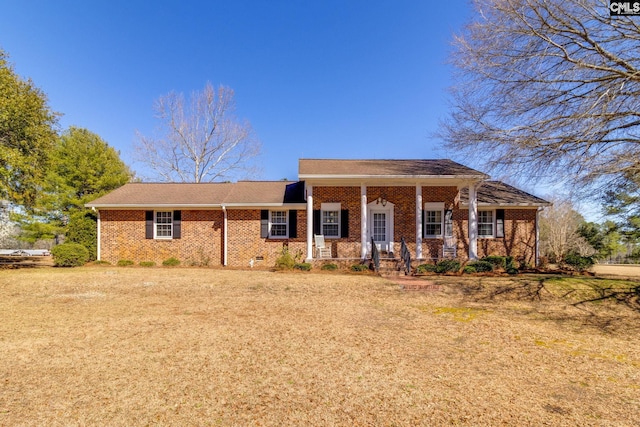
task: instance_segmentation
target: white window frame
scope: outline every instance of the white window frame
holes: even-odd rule
[[[153,227],[154,235],[154,239],[169,240],[173,239],[173,211],[166,211],[154,211],[154,223]],[[163,235],[159,235],[158,230],[158,226],[164,226],[168,224],[170,232],[169,230],[170,235],[167,236]],[[168,222],[158,222],[159,214],[168,214]]]
[[[340,238],[341,234],[341,203],[321,203],[320,224],[320,229],[321,233],[325,238],[332,239],[336,239]],[[337,230],[336,234],[325,234],[325,225],[330,225],[332,226],[337,224]],[[325,213],[335,213],[335,218],[336,222],[325,222]]]
[[[482,209],[484,210],[478,210],[478,238],[495,238],[495,231],[496,225],[495,223],[496,219],[496,215],[495,210]],[[481,234],[481,225],[491,225],[491,234]],[[483,214],[487,214],[488,212],[491,216],[490,221],[483,221]]]
[[[423,234],[424,238],[442,238],[444,231],[444,202],[439,202],[435,203],[424,203],[424,227]],[[440,217],[440,234],[435,234],[427,233],[427,225],[437,225],[439,222],[428,222],[429,212],[438,212]]]
[[[289,235],[289,210],[269,210],[269,238],[274,239],[287,239]],[[273,225],[285,225],[285,235],[273,235]],[[273,214],[278,213],[283,213],[284,217],[284,222],[275,222],[274,220],[276,215]]]

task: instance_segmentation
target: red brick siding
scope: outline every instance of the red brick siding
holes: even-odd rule
[[[181,224],[181,239],[145,239],[145,210],[101,210],[100,214],[101,230],[101,259],[114,263],[120,260],[131,260],[137,263],[144,261],[153,261],[159,264],[171,257],[178,258],[183,264],[212,265],[220,265],[222,261],[222,232],[223,220],[222,211],[183,210]]]
[[[492,255],[513,256],[516,260],[523,261],[531,265],[535,264],[536,236],[536,215],[537,209],[505,209],[504,238],[478,238],[478,257],[482,257]],[[454,232],[458,237],[458,256],[464,259],[468,258],[468,209],[454,211]]]
[[[332,256],[342,258],[360,258],[361,212],[361,192],[360,187],[331,187],[319,186],[313,188],[313,209],[317,210],[321,209],[321,203],[341,203],[341,210],[348,210],[349,226],[349,234],[347,238],[331,239],[327,239],[326,243],[330,245],[332,249]]]
[[[260,210],[228,210],[228,231],[229,235],[228,246],[228,265],[233,266],[248,266],[251,259],[255,260],[257,266],[264,266],[271,267],[275,265],[275,261],[281,255],[284,245],[288,246],[290,253],[302,262],[306,257],[306,210],[297,210],[297,237],[288,239],[266,239],[260,237],[261,226],[260,221]],[[263,257],[259,262],[257,257]]]

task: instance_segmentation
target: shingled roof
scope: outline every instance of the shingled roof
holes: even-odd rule
[[[502,206],[547,206],[551,204],[545,200],[530,194],[519,189],[499,181],[484,181],[477,187],[477,199],[479,205]],[[464,205],[468,205],[468,188],[461,188],[460,195],[460,202]]]
[[[299,176],[301,180],[312,177],[328,177],[332,176],[341,177],[359,177],[364,176],[375,177],[436,177],[440,178],[447,177],[463,177],[475,179],[487,179],[488,175],[468,167],[447,159],[403,160],[375,159],[363,160],[329,159],[299,159]]]
[[[304,183],[300,182],[280,181],[241,181],[236,183],[132,183],[126,184],[110,193],[87,204],[88,207],[104,208],[109,207],[144,207],[161,206],[202,207],[239,206],[276,206],[285,203],[293,204],[298,203],[305,203],[304,196]]]

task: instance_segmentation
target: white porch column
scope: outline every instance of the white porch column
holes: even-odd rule
[[[419,183],[416,186],[416,258],[421,260],[423,256],[422,251],[422,221],[423,223],[422,215],[423,211],[422,192],[422,187]]]
[[[468,255],[470,260],[474,260],[478,259],[477,252],[478,226],[477,196],[475,183],[470,183],[468,188],[469,198],[469,219],[468,223],[469,245],[469,251]]]
[[[307,256],[306,261],[311,261],[313,258],[313,188],[310,184],[307,188],[307,251]]]
[[[535,267],[538,267],[539,263],[539,237],[540,233],[539,224],[539,214],[541,213],[544,208],[539,206],[536,212],[535,227]]]
[[[366,185],[361,185],[361,259],[365,259],[367,255],[367,204]]]

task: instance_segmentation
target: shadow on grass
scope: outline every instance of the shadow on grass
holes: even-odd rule
[[[52,267],[53,265],[51,257],[29,256],[0,256],[0,270],[7,269],[20,269],[43,268]]]
[[[533,275],[508,278],[483,277],[461,278],[454,283],[449,281],[449,290],[475,302],[497,304],[505,302],[518,302],[530,304],[530,311],[541,313],[548,319],[566,323],[593,326],[605,331],[640,330],[640,280],[618,279],[584,276]],[[572,307],[580,311],[567,310],[567,307]]]

